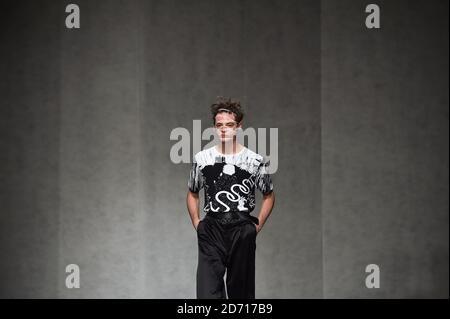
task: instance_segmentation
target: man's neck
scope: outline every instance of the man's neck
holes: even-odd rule
[[[219,144],[215,146],[219,153],[226,155],[232,155],[238,153],[242,150],[244,146],[236,142],[234,142],[229,144],[225,143],[219,143]]]

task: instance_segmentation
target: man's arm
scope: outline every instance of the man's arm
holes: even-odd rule
[[[199,194],[194,192],[188,191],[187,196],[187,208],[193,225],[196,230],[199,222],[200,222],[199,205]]]
[[[262,204],[261,207],[259,215],[258,214],[259,225],[256,225],[257,231],[259,233],[272,211],[275,201],[275,195],[273,190],[270,194],[263,196]]]

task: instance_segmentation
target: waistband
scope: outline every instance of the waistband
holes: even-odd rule
[[[205,217],[210,217],[218,220],[223,223],[232,222],[240,220],[250,220],[254,223],[258,225],[259,225],[259,220],[257,217],[253,216],[248,213],[246,213],[239,211],[232,211],[230,212],[222,212],[210,213],[212,212],[207,213]]]

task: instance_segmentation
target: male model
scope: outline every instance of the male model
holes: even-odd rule
[[[239,102],[220,97],[217,102],[211,106],[213,122],[220,140],[219,144],[195,154],[188,182],[187,206],[193,224],[198,233],[197,299],[227,298],[234,299],[255,299],[255,261],[256,237],[273,209],[275,197],[271,178],[267,171],[268,162],[263,157],[240,144],[236,140],[237,129],[242,127],[243,113]],[[255,206],[255,188],[262,192],[263,200],[258,218],[250,215]],[[199,190],[204,189],[204,206],[205,218],[200,221],[199,206]],[[226,271],[226,285],[223,283]]]

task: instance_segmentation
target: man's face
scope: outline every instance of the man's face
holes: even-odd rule
[[[221,112],[216,115],[215,120],[215,126],[216,132],[222,142],[232,142],[234,137],[237,133],[237,129],[241,127],[241,124],[236,123],[235,118],[235,114],[233,113]]]

